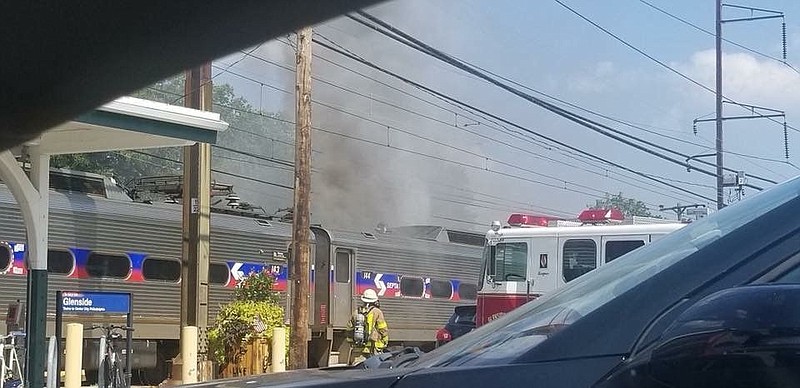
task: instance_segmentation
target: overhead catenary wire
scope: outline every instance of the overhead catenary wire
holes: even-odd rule
[[[713,32],[672,13],[645,0],[639,0],[640,2],[653,9],[671,18],[691,27],[708,35],[715,36],[715,32]],[[800,74],[800,70],[799,70],[785,60],[762,52],[751,48],[723,37],[721,39],[725,42],[742,49],[765,58],[770,59],[785,65],[796,73]]]
[[[509,163],[501,161],[458,147],[420,135],[410,131],[369,118],[360,115],[318,100],[312,100],[313,103],[354,117],[373,124],[430,142],[434,144],[456,150],[473,156],[527,172],[533,175],[541,176],[559,182],[568,183],[573,186],[584,189],[593,190],[601,194],[607,193],[589,186],[583,185],[560,178],[544,174]],[[570,191],[586,195],[595,195],[585,191],[567,187],[561,185],[535,180],[527,179],[529,182],[543,185],[548,187]],[[386,145],[391,148],[407,152],[415,153],[420,156],[425,156],[439,159],[445,161],[457,163],[462,166],[481,169],[481,167],[464,163],[441,158],[394,146]],[[527,178],[487,168],[489,166],[484,166],[482,170],[511,178],[525,180]],[[233,75],[258,83],[262,82],[249,77],[245,76],[229,70],[225,70]],[[271,88],[284,93],[291,94],[292,92],[268,84]],[[364,140],[350,135],[348,138]],[[277,119],[268,116],[264,116],[273,119]],[[314,129],[320,130],[320,128],[315,127]]]
[[[295,189],[291,186],[286,185],[246,176],[239,174],[234,173],[227,171],[212,168],[211,171],[216,173],[230,176],[263,184],[284,189],[291,190]],[[131,152],[162,160],[167,161],[178,164],[182,164],[184,162],[177,160],[157,155],[142,151],[135,150],[131,150]]]
[[[686,162],[669,156],[620,137],[633,137],[622,132],[559,107],[521,91],[498,80],[477,69],[474,65],[454,57],[430,46],[377,18],[362,11],[358,11],[359,15],[378,25],[374,25],[350,15],[349,18],[380,33],[403,44],[462,70],[475,75],[517,96],[560,116],[608,137],[639,150],[686,168]],[[711,176],[716,176],[715,172],[692,167],[692,170]],[[769,183],[778,183],[773,180],[753,175],[753,178],[763,180]],[[685,158],[690,156],[670,150],[668,151]],[[653,143],[634,138],[634,140],[653,146]],[[757,190],[763,190],[758,186],[750,184],[746,185]],[[710,162],[700,160],[699,163],[710,164]],[[660,149],[668,150],[665,146]],[[725,169],[729,171],[735,170]]]
[[[577,16],[631,49],[644,56],[654,62],[701,88],[716,95],[716,91],[705,85],[695,80],[645,52],[637,47],[631,44],[609,30],[605,28],[566,4],[560,0],[553,0],[557,3]],[[735,101],[728,97],[723,95],[724,100],[732,104],[747,110],[753,114],[767,119],[782,126],[785,124],[773,118],[765,116],[759,112],[752,110],[749,106]],[[786,128],[790,129],[796,132],[800,132],[800,129],[790,125],[786,125]]]
[[[601,173],[570,164],[565,162],[541,155],[500,140],[463,128],[456,126],[454,127],[458,129],[494,142],[498,142],[505,145],[529,154],[558,163],[562,164],[613,180],[621,182],[631,186],[649,191],[651,190],[622,179],[618,177],[611,176],[607,173]],[[390,106],[401,109],[407,112],[417,114],[421,116],[449,126],[453,126],[452,124],[411,110],[381,100],[333,83],[328,81],[322,80],[325,83],[335,87],[378,102],[385,103]],[[286,66],[251,54],[248,55],[253,58],[284,69],[288,71],[293,71]],[[250,77],[245,76],[229,70],[225,70],[233,75],[249,80],[252,82],[262,83]],[[396,129],[396,127],[384,124],[371,119],[360,117],[361,118],[382,126],[386,125],[387,128]],[[319,101],[315,101],[316,104],[320,104],[330,109],[337,110],[341,112],[341,108],[336,107],[323,103]],[[272,88],[290,95],[290,91],[272,87]],[[662,193],[662,195],[675,199],[682,200],[669,194]],[[635,178],[629,178],[641,183],[652,184]],[[404,132],[413,136],[419,137],[421,136],[401,130],[399,132]],[[442,144],[440,141],[439,144],[450,148],[455,148],[447,144]],[[564,179],[552,177],[551,178],[561,181]],[[530,141],[530,138],[525,138],[526,141]],[[344,113],[353,114],[352,112],[343,112]],[[431,140],[423,137],[424,140]],[[569,158],[574,156],[567,155]],[[343,47],[338,44],[337,47]]]
[[[477,114],[477,118],[471,118],[471,120],[495,130],[504,131],[510,136],[536,145],[552,151],[554,147],[565,156],[577,160],[576,155],[570,154],[568,150],[564,150],[556,146],[546,145],[509,128],[498,122],[483,115]],[[315,58],[379,84],[434,107],[441,109],[457,116],[463,114],[427,100],[375,78],[358,71],[350,67],[342,65],[315,53]],[[528,151],[528,153],[561,164],[595,174],[599,173],[539,154]],[[447,104],[468,114],[476,114],[436,95],[431,96],[442,101]],[[330,39],[317,32],[316,36],[345,51],[354,55],[354,53]],[[291,70],[287,66],[250,54],[251,57],[272,65]],[[487,138],[491,141],[499,142],[509,147],[509,143],[480,134],[479,132],[466,130],[477,136]],[[640,188],[641,187],[616,177],[610,176],[607,174],[601,174],[611,179],[618,181]],[[629,178],[641,183],[652,184],[633,177]],[[381,101],[369,96],[374,101],[382,102]],[[518,147],[512,146],[512,148],[520,149]],[[591,112],[597,115],[600,113]],[[287,42],[280,41],[285,44]],[[697,144],[699,146],[705,145]]]
[[[660,179],[649,176],[641,172],[590,153],[578,148],[537,132],[511,121],[481,109],[411,80],[396,73],[387,70],[359,56],[344,51],[319,40],[314,40],[318,45],[331,51],[363,64],[378,71],[400,80],[433,95],[436,95],[455,104],[462,106],[470,110],[492,118],[498,121],[565,148],[603,162],[618,168],[638,175],[650,180],[693,196],[713,202],[710,198],[679,186],[673,185]]]

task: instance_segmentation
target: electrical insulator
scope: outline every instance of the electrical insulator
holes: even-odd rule
[[[784,129],[784,139],[785,153],[785,157],[788,161],[789,157],[789,145],[788,134],[787,123],[784,121],[783,125]]]
[[[784,63],[787,59],[787,49],[786,28],[786,23],[782,21],[782,39],[783,53],[783,57]]]
[[[693,122],[693,131],[694,135],[697,135],[698,132],[697,127],[697,123],[695,122]]]

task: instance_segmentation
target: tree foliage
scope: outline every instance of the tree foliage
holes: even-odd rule
[[[229,130],[222,132],[219,136],[217,144],[226,148],[272,158],[291,159],[293,155],[293,126],[278,113],[263,112],[243,97],[236,94],[233,87],[228,84],[213,84],[213,111],[220,114],[222,120],[230,124]],[[177,175],[181,173],[182,150],[177,147],[152,149],[144,151],[120,151],[59,155],[51,157],[51,166],[58,168],[65,168],[113,176],[120,182],[124,183],[143,176],[164,175]],[[135,92],[131,96],[174,105],[184,105],[185,81],[183,74],[178,74]],[[218,169],[232,169],[236,171],[244,171],[242,163],[258,164],[258,160],[219,148],[212,153],[212,167]]]
[[[603,198],[596,200],[594,206],[589,206],[594,209],[604,209],[615,208],[621,210],[625,217],[637,216],[661,218],[659,215],[651,213],[648,207],[643,201],[631,198],[625,198],[622,193],[614,195],[607,195]]]

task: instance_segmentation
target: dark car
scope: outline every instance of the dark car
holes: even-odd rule
[[[409,352],[396,360],[388,358],[377,369],[309,370],[212,382],[203,385],[233,387],[291,386],[318,387],[438,387],[503,386],[544,388],[555,387],[800,387],[800,217],[800,177],[726,208],[612,262],[554,292],[529,303],[427,354]]]
[[[476,326],[475,321],[476,309],[476,305],[466,305],[464,306],[458,306],[454,308],[454,312],[447,322],[447,324],[436,332],[436,343],[437,347],[453,340],[473,330]]]

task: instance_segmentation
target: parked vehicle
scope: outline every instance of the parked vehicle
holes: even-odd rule
[[[456,306],[446,325],[436,332],[436,337],[437,347],[445,344],[475,329],[476,325],[475,321],[476,311],[476,305]]]
[[[471,387],[488,385],[499,387],[586,387],[609,388],[638,387],[800,387],[800,259],[800,177],[730,206],[616,260],[429,353],[411,355],[396,363],[390,358],[382,363],[383,370],[310,370],[208,383],[203,386],[248,387],[280,386],[413,387]]]

